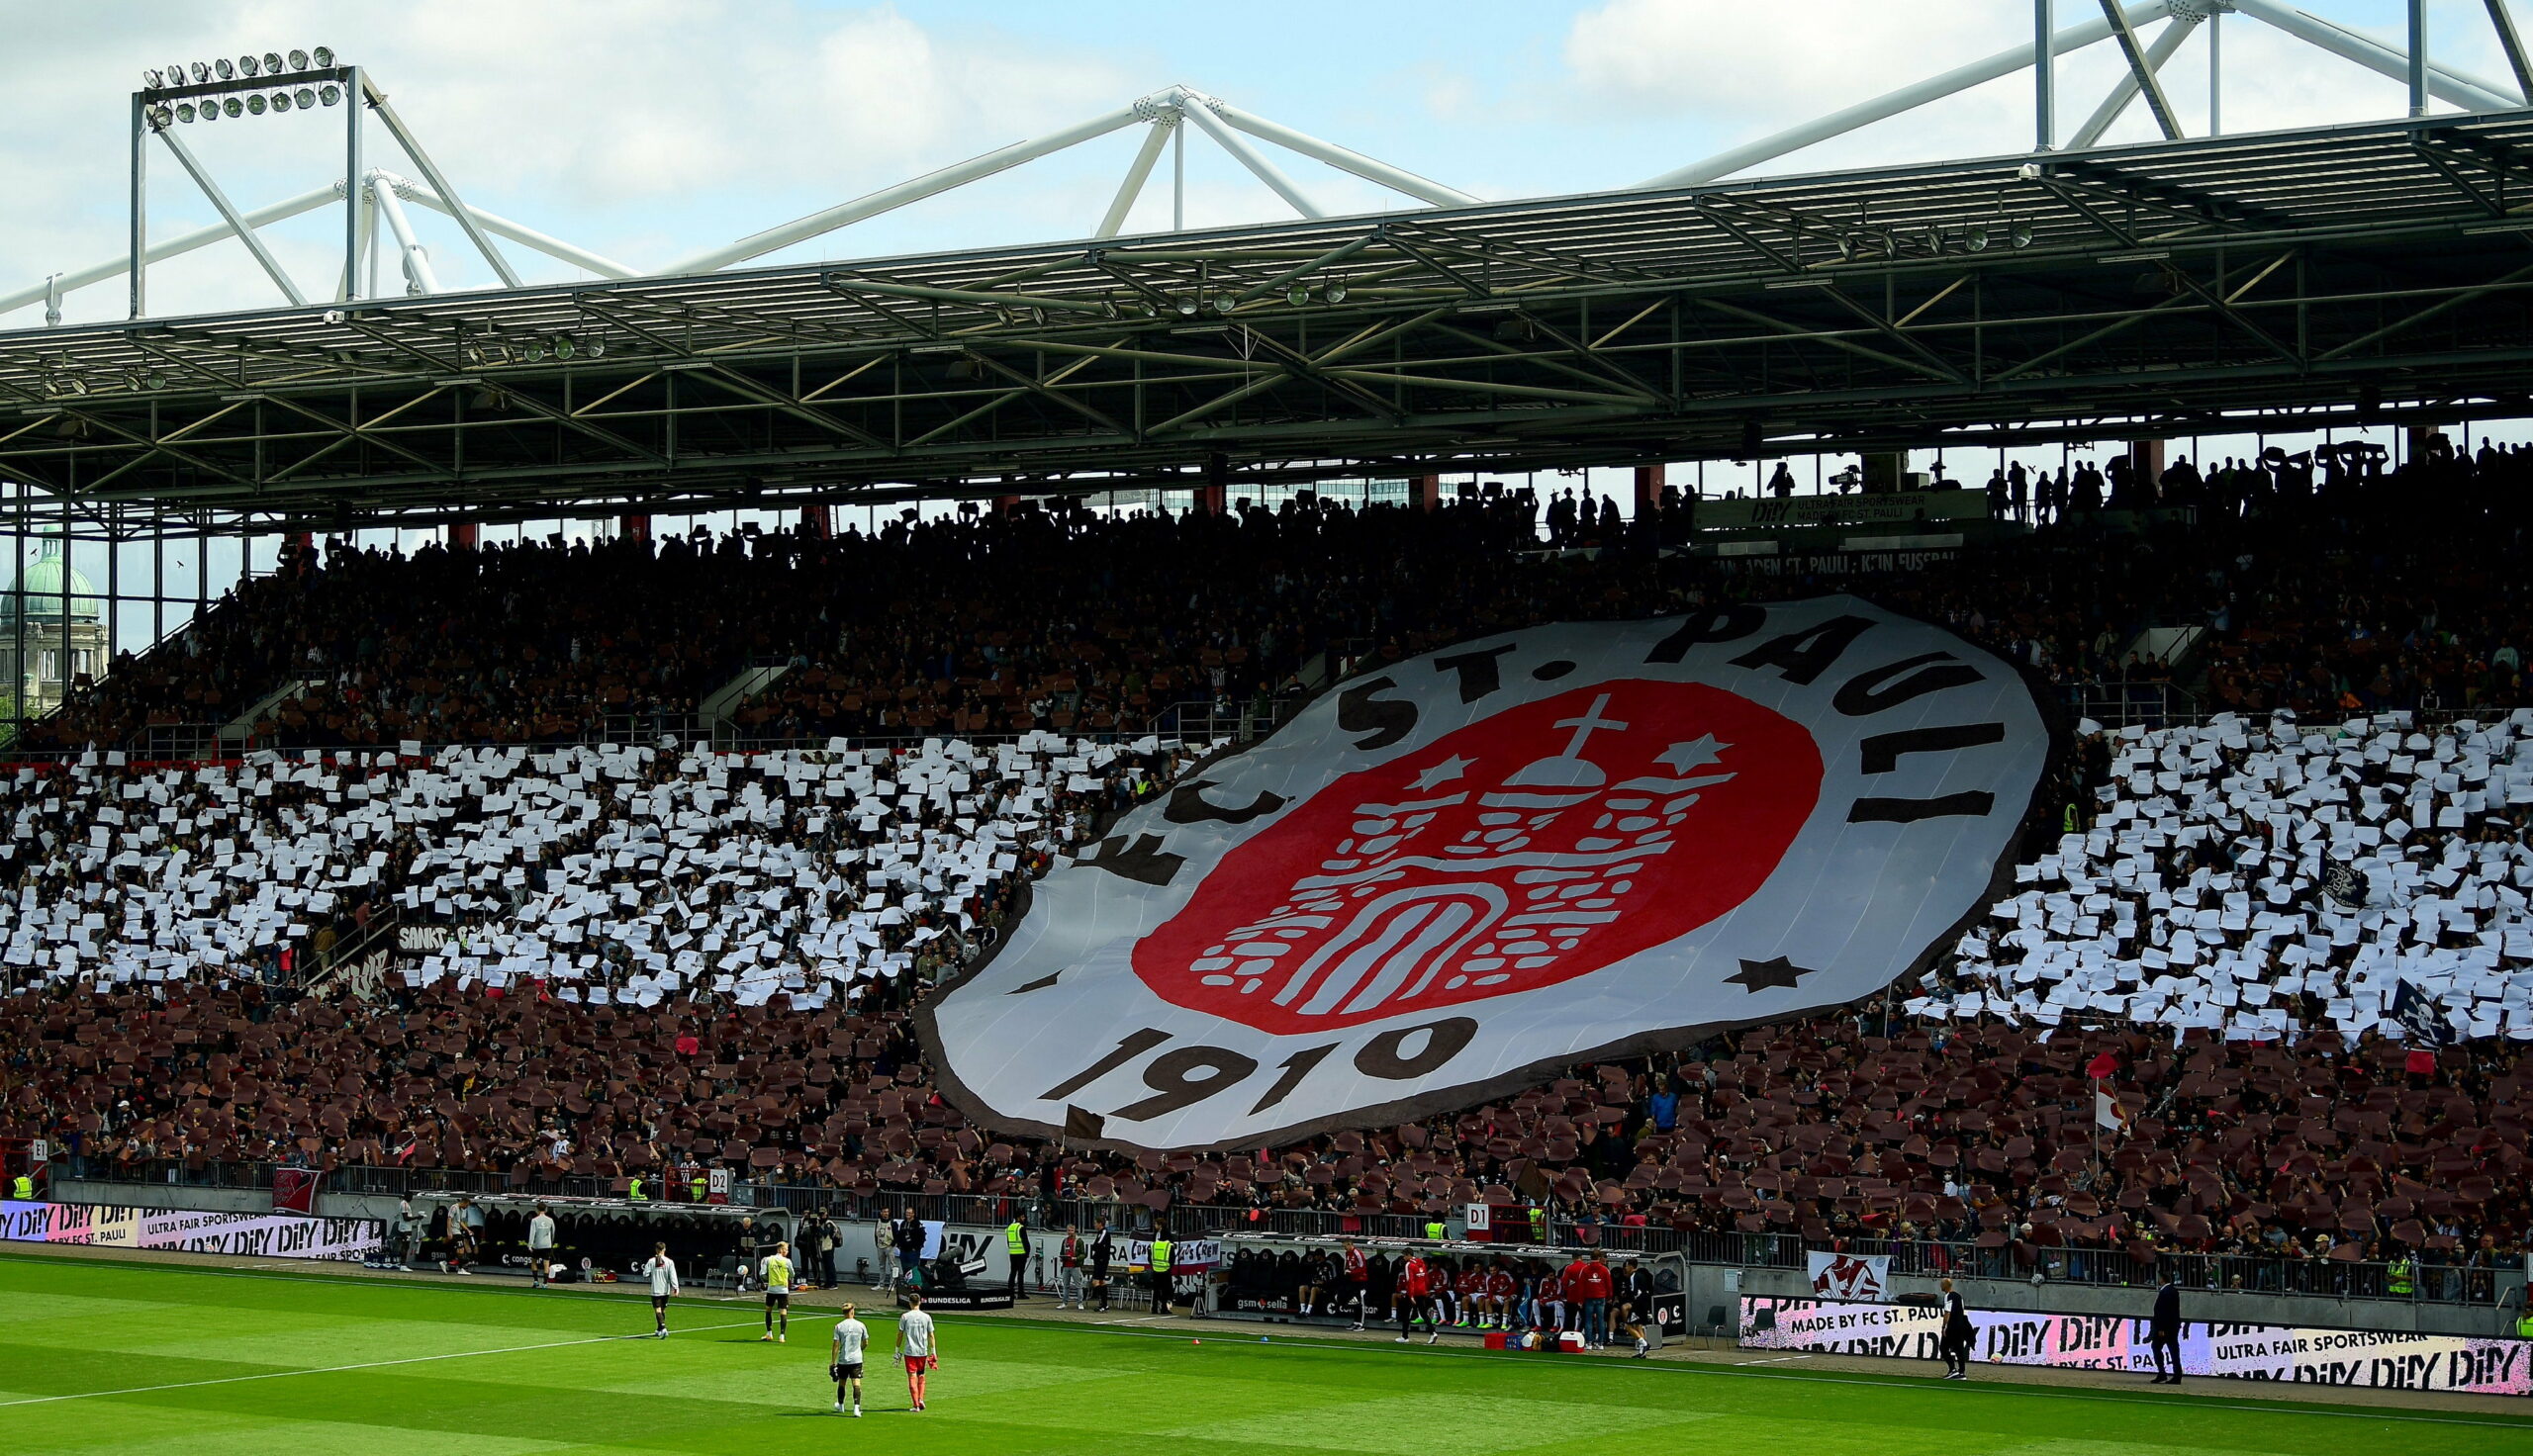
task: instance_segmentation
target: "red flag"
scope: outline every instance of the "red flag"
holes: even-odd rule
[[[2099,1054],[2088,1063],[2087,1070],[2088,1076],[2096,1080],[2108,1078],[2115,1073],[2118,1067],[2117,1059],[2112,1052],[2107,1050]]]

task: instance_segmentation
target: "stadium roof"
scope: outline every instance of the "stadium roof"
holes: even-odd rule
[[[1502,471],[1779,453],[2224,432],[2334,419],[2533,414],[2533,115],[2507,113],[1997,158],[801,267],[589,283],[0,334],[0,472],[75,501],[149,501],[226,523],[382,524],[970,495],[1028,494],[1431,472]]]

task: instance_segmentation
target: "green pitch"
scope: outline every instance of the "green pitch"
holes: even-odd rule
[[[1521,1452],[1736,1450],[1813,1456],[1851,1452],[2040,1456],[2415,1449],[2449,1454],[2533,1451],[2533,1420],[2264,1406],[2245,1401],[1950,1385],[1911,1375],[1856,1377],[1470,1352],[1467,1348],[1259,1339],[1255,1327],[1227,1323],[1204,1338],[941,1316],[942,1357],[923,1415],[906,1412],[902,1376],[874,1362],[864,1420],[835,1417],[824,1373],[832,1316],[804,1312],[786,1346],[759,1343],[753,1301],[680,1300],[669,1341],[620,1338],[649,1328],[648,1305],[631,1291],[524,1291],[0,1255],[0,1451],[401,1456],[518,1456],[546,1452],[812,1453],[1135,1453],[1181,1456],[1360,1452],[1389,1456],[1477,1456]],[[868,1319],[880,1354],[893,1334],[885,1317]]]

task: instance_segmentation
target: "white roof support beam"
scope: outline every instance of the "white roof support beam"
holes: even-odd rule
[[[2141,92],[2134,70],[2124,74],[2089,119],[2069,140],[2069,149],[2082,149],[2094,146]],[[2144,59],[2146,70],[2159,76],[2161,68],[2196,29],[2196,21],[2187,15],[2176,14],[2147,48]]]
[[[1177,106],[1180,116],[1193,122],[1245,167],[1304,218],[1317,221],[1328,215],[1242,137],[1236,135],[1211,108],[1211,98],[1183,89]]]
[[[2317,18],[2280,0],[2230,0],[2235,10],[2387,77],[2406,84],[2410,76],[2407,52]],[[2490,83],[2432,62],[2425,69],[2425,90],[2436,98],[2472,113],[2520,109],[2525,104]]]
[[[110,260],[59,275],[49,281],[0,296],[0,315],[125,275],[131,262],[128,253],[118,252]],[[251,229],[306,214],[341,200],[343,189],[338,184],[317,189],[243,215],[240,220]],[[194,251],[235,235],[235,228],[225,221],[150,245],[145,260],[151,264]]]
[[[414,293],[426,295],[440,293],[441,289],[429,262],[426,251],[419,241],[394,188],[383,176],[373,174],[372,191],[381,212],[400,247],[405,275]]]
[[[641,276],[636,270],[469,204],[465,210],[485,230],[601,277],[615,279],[628,279]],[[449,203],[422,184],[383,171],[371,174],[391,188],[398,197],[446,216],[455,216]]]
[[[1116,194],[1093,234],[1097,238],[1111,238],[1118,234],[1178,123],[1173,119],[1166,122],[1157,120],[1149,124],[1149,131]]]
[[[387,97],[363,75],[360,87],[370,107],[440,198],[451,204],[451,215],[506,287],[516,288],[522,285],[518,276],[473,217],[454,188],[388,103]]]
[[[1799,126],[1713,155],[1639,184],[1648,188],[1690,186],[1710,182],[2033,66],[2039,46],[2021,43],[2009,49]],[[2097,18],[2056,31],[2049,44],[2052,55],[2064,55],[2111,37],[2110,22]],[[2169,0],[2137,0],[2122,11],[2132,27],[2172,16],[2176,10]]]
[[[374,187],[363,187],[357,194],[358,210],[352,235],[352,244],[336,294],[336,303],[347,303],[375,294],[375,241],[378,228],[378,210]],[[366,277],[361,274],[366,265]]]
[[[211,202],[231,230],[244,242],[260,266],[293,306],[305,306],[307,299],[267,247],[256,229],[243,220],[219,186],[179,138],[166,129],[153,127],[158,137],[183,166],[199,188]]]
[[[2177,117],[2164,93],[2155,69],[2138,41],[2134,30],[2120,9],[2119,0],[2100,0],[2101,8],[2127,64],[2131,80],[2144,95],[2164,139],[2181,140],[2183,136]]]
[[[1103,136],[1145,119],[1144,113],[1131,105],[1043,137],[1006,146],[677,262],[663,271],[671,275],[710,272],[744,262]]]
[[[1251,114],[1227,102],[1205,98],[1215,112],[1228,125],[1257,137],[1437,207],[1478,205],[1484,200]]]
[[[2506,0],[2485,0],[2486,8],[2525,104],[2533,106],[2533,62],[2529,62]]]

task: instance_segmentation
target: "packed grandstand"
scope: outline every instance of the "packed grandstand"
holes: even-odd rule
[[[2491,1271],[2525,1255],[2533,989],[2533,696],[2523,681],[2525,456],[2487,449],[2384,471],[2274,460],[2171,472],[2105,513],[2041,493],[2050,521],[1907,573],[1796,582],[1683,550],[1685,511],[1562,525],[1550,550],[1528,493],[1492,492],[1431,511],[1299,500],[1278,508],[1107,517],[1059,502],[839,534],[777,531],[501,548],[303,549],[42,722],[0,783],[2,1134],[56,1139],[75,1173],[207,1181],[284,1163],[420,1186],[614,1189],[718,1167],[805,1206],[985,1196],[1085,1202],[1291,1229],[1382,1227],[1472,1202],[1535,1206],[1570,1237],[1622,1246],[1895,1246],[1918,1268],[2120,1279],[2159,1254],[2187,1254],[2199,1282],[2347,1290],[2401,1257],[2422,1264],[2425,1297],[2486,1300]],[[1547,1077],[1515,1096],[1277,1146],[1167,1153],[983,1130],[952,1101],[913,1027],[923,1005],[997,948],[1041,877],[1224,744],[1269,728],[1317,690],[1436,647],[1532,623],[1654,617],[1835,588],[1952,629],[2044,682],[2068,725],[2004,895],[1921,974],[1859,1004]],[[269,698],[250,753],[198,763],[146,759],[151,725],[223,720]],[[754,664],[785,668],[714,743],[698,728],[705,695]],[[2205,630],[2178,664],[2127,652],[2144,628]]]

